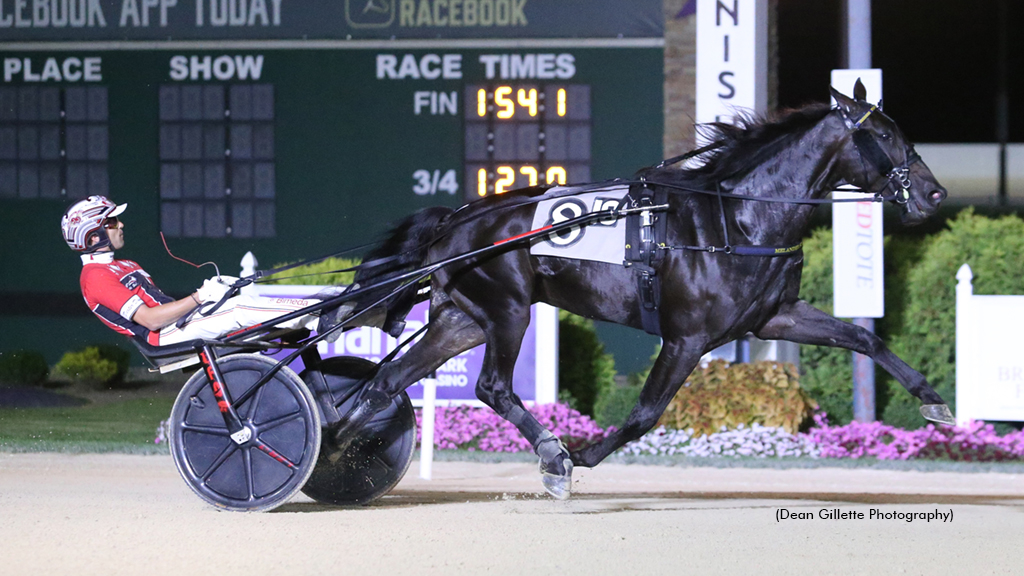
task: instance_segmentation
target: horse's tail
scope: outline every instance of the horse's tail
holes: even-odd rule
[[[446,207],[432,207],[421,210],[406,218],[393,228],[384,241],[376,248],[368,253],[356,271],[355,282],[362,286],[371,286],[422,266],[427,256],[427,251],[440,225],[454,210]],[[382,329],[397,338],[404,329],[404,318],[417,302],[418,283],[414,283],[386,300],[387,316]],[[379,292],[371,290],[372,303],[397,286],[388,285]]]

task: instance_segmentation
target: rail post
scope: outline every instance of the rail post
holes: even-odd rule
[[[972,418],[973,407],[971,401],[971,395],[973,391],[973,372],[972,360],[974,356],[973,344],[975,340],[975,333],[972,310],[973,287],[972,283],[973,275],[971,268],[965,263],[959,269],[956,275],[957,283],[956,289],[955,344],[955,377],[956,421],[958,426],[965,426]]]
[[[419,477],[429,481],[432,476],[432,465],[434,441],[436,393],[436,378],[432,375],[420,381],[423,388],[423,395],[421,433],[421,452]]]
[[[252,252],[248,251],[243,257],[240,263],[241,267],[241,277],[245,277],[250,276],[256,272],[256,268],[258,265],[258,261]],[[241,288],[240,291],[244,295],[259,296],[259,289],[255,283],[251,283]]]

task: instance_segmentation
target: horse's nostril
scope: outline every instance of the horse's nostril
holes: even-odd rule
[[[947,196],[947,192],[942,189],[937,189],[930,192],[929,196],[932,200],[936,202],[940,202],[944,200]]]

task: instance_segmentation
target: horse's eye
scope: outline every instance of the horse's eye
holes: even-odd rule
[[[890,133],[884,132],[880,135],[880,138],[884,141],[889,141],[892,139],[892,135]]]

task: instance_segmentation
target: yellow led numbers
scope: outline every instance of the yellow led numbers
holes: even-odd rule
[[[518,168],[518,174],[525,177],[525,181],[517,182],[517,171],[515,167],[508,165],[500,165],[495,168],[494,194],[499,195],[511,189],[528,186],[535,186],[539,184],[538,180],[540,172],[536,166],[525,165]],[[567,178],[567,172],[563,166],[551,166],[544,173],[545,183],[551,185],[565,185]],[[487,169],[481,167],[477,172],[477,196],[482,197],[487,196],[489,175]]]
[[[540,110],[539,94],[536,88],[520,89],[515,90],[510,85],[496,87],[493,91],[493,95],[495,118],[506,120],[524,116],[536,117]],[[480,117],[488,116],[488,91],[482,88],[477,90],[476,114]],[[565,117],[567,108],[567,96],[565,88],[559,88],[556,93],[555,111],[558,117]]]

